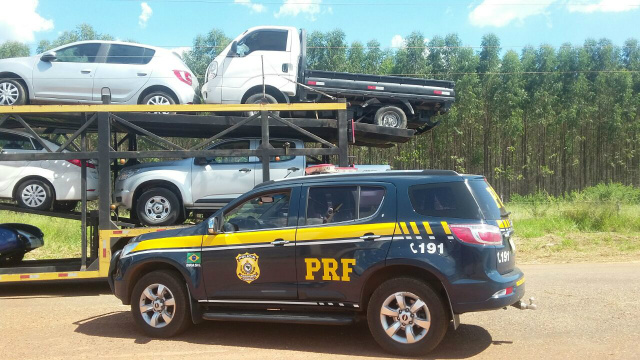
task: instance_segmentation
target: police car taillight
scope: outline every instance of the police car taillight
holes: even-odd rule
[[[499,291],[492,295],[492,298],[499,298],[504,296],[511,295],[513,292],[513,287],[508,287],[510,288],[503,289]]]
[[[484,245],[498,245],[502,244],[502,238],[499,227],[486,224],[449,224],[451,230],[460,241],[471,244]]]

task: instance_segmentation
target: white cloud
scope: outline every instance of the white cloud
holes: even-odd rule
[[[570,12],[580,12],[584,13],[603,12],[624,12],[640,8],[640,5],[637,0],[600,0],[596,1],[588,0],[584,0],[578,1],[574,0],[566,6]]]
[[[400,35],[394,35],[391,41],[391,47],[394,48],[401,48],[406,46],[406,40]]]
[[[141,2],[141,9],[142,11],[139,17],[139,26],[143,28],[147,27],[147,23],[151,16],[152,16],[153,12],[152,8],[145,2]]]
[[[234,3],[236,3],[247,7],[251,9],[252,12],[260,13],[265,11],[266,7],[262,4],[252,3],[252,0],[234,0]]]
[[[507,25],[513,21],[517,21],[521,23],[525,18],[536,15],[545,14],[550,5],[557,0],[535,0],[535,3],[528,0],[510,0],[506,3],[505,0],[484,0],[471,11],[469,15],[469,19],[472,25],[482,27],[489,26],[498,27],[502,27]]]
[[[320,6],[321,0],[307,0],[303,1],[297,0],[285,0],[283,5],[280,8],[278,12],[274,13],[274,16],[277,18],[281,16],[298,16],[299,14],[303,14],[307,15],[308,19],[312,21],[316,20],[316,15],[320,13]]]
[[[54,29],[53,20],[44,18],[35,11],[38,5],[38,0],[0,0],[0,33],[0,43],[7,41],[34,42],[34,33]]]

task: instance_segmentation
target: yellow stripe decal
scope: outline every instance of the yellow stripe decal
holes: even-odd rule
[[[403,232],[408,235],[408,234],[412,234],[409,231],[405,222],[400,222],[401,227]]]
[[[367,233],[373,233],[374,235],[389,236],[393,235],[396,224],[394,223],[379,223],[377,224],[363,224],[351,225],[329,226],[328,225],[322,226],[297,228],[297,236],[294,230],[294,237],[298,242],[303,241],[326,240],[334,239],[355,238],[362,236]]]
[[[497,221],[499,228],[503,228],[505,227],[504,224],[503,220],[497,220]]]
[[[507,219],[506,222],[507,220],[508,226],[508,227],[512,227],[512,225],[511,221]]]
[[[410,222],[410,225],[415,234],[418,235],[420,234],[420,232],[415,222]]]
[[[262,231],[257,231],[233,233],[213,235],[208,235],[204,237],[203,243],[203,247],[237,245],[263,243],[269,243],[277,239],[281,239],[292,242],[295,241],[295,236],[296,232],[295,227],[291,229],[270,230]]]
[[[422,223],[425,228],[425,229],[427,233],[427,234],[432,235],[433,233],[432,229],[431,228],[429,223],[428,222],[424,222]]]
[[[441,223],[445,232],[445,233],[450,235],[451,233],[451,231],[446,221],[442,221]]]
[[[141,241],[134,249],[131,253],[135,252],[154,249],[161,249],[199,247],[202,245],[202,235],[198,235],[196,236],[172,237]]]
[[[525,277],[524,276],[516,282],[516,286],[518,286],[522,285],[525,281]]]

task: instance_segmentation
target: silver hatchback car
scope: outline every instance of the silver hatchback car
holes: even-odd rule
[[[169,50],[140,44],[111,41],[83,41],[65,45],[35,56],[0,60],[0,105],[21,105],[29,103],[101,103],[102,88],[110,88],[111,102],[122,104],[186,104],[197,102],[196,91],[199,85],[193,73],[177,54]]]

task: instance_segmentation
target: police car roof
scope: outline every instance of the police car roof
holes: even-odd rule
[[[323,182],[346,181],[354,180],[361,181],[373,180],[376,181],[388,181],[405,179],[430,177],[437,181],[441,177],[460,177],[461,180],[465,178],[484,178],[479,175],[463,175],[451,170],[390,170],[388,171],[354,172],[345,173],[329,174],[310,175],[276,180],[272,180],[256,185],[256,188],[271,185],[279,185],[291,183],[310,183]]]

